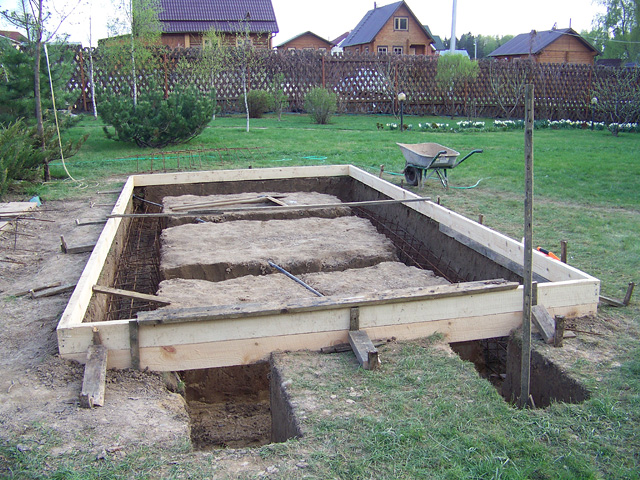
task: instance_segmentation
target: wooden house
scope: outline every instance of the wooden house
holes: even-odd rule
[[[281,44],[276,47],[279,51],[312,50],[316,50],[324,52],[330,52],[333,47],[335,46],[333,42],[323,38],[310,31],[307,31],[292,38]]]
[[[160,11],[158,17],[162,26],[161,43],[173,48],[184,47],[201,47],[205,39],[205,34],[213,29],[219,35],[223,44],[230,46],[237,46],[245,42],[247,34],[251,43],[257,48],[272,49],[272,37],[279,31],[271,0],[160,0]]]
[[[343,42],[342,46],[345,52],[364,53],[391,53],[403,55],[435,55],[435,50],[432,45],[434,40],[431,34],[416,17],[404,0],[384,6],[378,7],[374,2],[374,9],[368,11],[359,23],[351,32],[348,38]]]
[[[555,29],[545,31],[534,31],[519,35],[490,53],[488,57],[504,60],[531,59],[539,63],[565,63],[594,65],[594,57],[600,54],[598,50],[571,28]]]
[[[13,45],[17,46],[27,41],[27,37],[16,31],[0,31],[0,38],[3,38],[9,41]]]

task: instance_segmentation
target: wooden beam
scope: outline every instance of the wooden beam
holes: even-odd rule
[[[161,213],[130,214],[114,213],[106,216],[109,218],[172,218],[187,217],[197,215],[217,215],[235,212],[250,212],[257,211],[264,212],[274,209],[279,212],[284,211],[293,211],[317,209],[354,207],[363,207],[394,204],[420,202],[430,201],[430,197],[420,197],[420,198],[397,200],[393,199],[385,200],[359,201],[336,203],[312,204],[304,205],[300,204],[294,205],[263,206],[261,207],[235,207],[220,209],[193,210],[188,212],[180,213],[165,212]],[[172,209],[177,211],[177,208]]]
[[[544,305],[535,305],[531,307],[532,319],[547,344],[553,344],[555,332],[555,321]]]
[[[48,289],[61,286],[61,282],[54,282],[52,283],[47,285],[36,287],[33,288],[26,291],[22,291],[12,294],[12,296],[18,297],[36,293],[37,292]]]
[[[349,342],[356,357],[361,366],[366,370],[376,370],[379,366],[378,351],[371,341],[365,330],[358,330],[356,331],[349,331],[348,335],[349,337]]]
[[[91,345],[88,349],[82,388],[80,396],[80,406],[84,408],[91,408],[104,405],[105,388],[107,363],[107,358],[108,348],[102,345]]]
[[[94,285],[92,288],[93,292],[98,293],[112,295],[131,299],[144,301],[148,302],[157,303],[165,306],[170,305],[170,301],[160,299],[159,297],[152,295],[140,293],[133,291],[119,289],[98,285]]]
[[[518,282],[508,282],[504,280],[492,280],[430,287],[425,289],[415,289],[411,292],[400,294],[392,292],[369,294],[355,297],[337,298],[329,297],[307,298],[296,301],[276,305],[272,304],[254,303],[242,305],[230,305],[173,309],[163,309],[138,313],[138,321],[144,324],[162,324],[243,318],[288,313],[300,313],[334,309],[345,307],[366,306],[432,299],[441,299],[445,298],[513,290],[518,287]]]

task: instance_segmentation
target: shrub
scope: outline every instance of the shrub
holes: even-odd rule
[[[252,90],[247,93],[247,97],[246,99],[250,118],[261,118],[267,111],[271,110],[273,101],[272,97],[267,91],[261,90]],[[243,105],[244,103],[244,95],[240,98]]]
[[[162,90],[151,85],[149,89],[139,94],[137,107],[134,107],[132,99],[125,91],[120,95],[105,93],[101,102],[100,115],[105,124],[115,129],[115,134],[111,133],[105,125],[104,130],[107,137],[119,141],[133,141],[140,147],[149,147],[158,148],[186,142],[201,133],[212,118],[216,102],[214,93],[204,95],[194,87],[177,88],[165,99]]]
[[[33,129],[28,128],[20,120],[5,127],[0,125],[0,197],[3,196],[12,180],[20,178],[24,178],[25,173],[33,170],[42,164],[44,156],[42,150],[38,148]]]
[[[319,87],[315,87],[305,96],[305,108],[307,112],[314,119],[315,123],[322,124],[328,124],[332,115],[337,111],[337,95],[334,93]]]

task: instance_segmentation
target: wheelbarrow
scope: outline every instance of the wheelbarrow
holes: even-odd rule
[[[448,181],[447,172],[461,164],[472,155],[476,153],[482,153],[483,149],[476,149],[472,151],[460,160],[458,160],[459,152],[436,143],[405,144],[397,143],[405,157],[406,163],[404,171],[405,179],[409,185],[416,186],[421,182],[427,180],[434,175],[436,175],[445,189],[448,188]]]

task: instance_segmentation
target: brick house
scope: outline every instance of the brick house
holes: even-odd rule
[[[279,51],[308,50],[316,50],[326,52],[330,52],[335,45],[334,43],[319,36],[309,31],[307,31],[292,38],[281,44],[276,47]]]
[[[600,54],[598,50],[571,28],[555,29],[545,31],[535,31],[518,35],[488,55],[490,57],[502,60],[528,59],[530,58],[539,63],[565,63],[594,65],[594,57]]]
[[[258,48],[272,49],[272,37],[279,31],[271,0],[160,0],[160,11],[158,17],[162,26],[161,43],[172,48],[183,47],[197,47],[202,46],[204,35],[213,29],[221,36],[224,45],[235,46],[242,42],[247,30],[252,44]]]
[[[435,50],[432,45],[434,40],[430,33],[416,17],[404,0],[378,8],[374,2],[374,9],[368,11],[359,23],[352,31],[342,45],[345,52],[364,53],[391,53],[405,55],[435,55]]]

